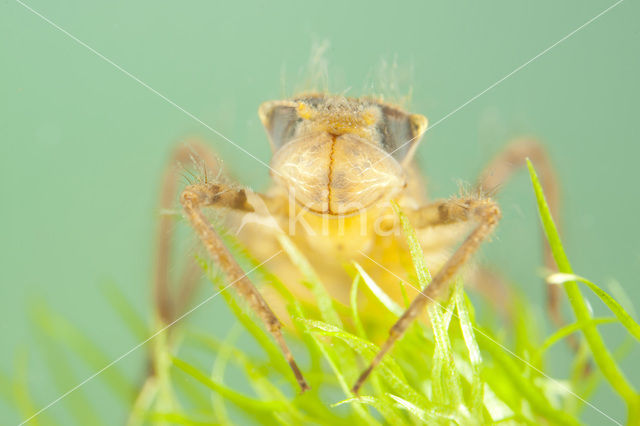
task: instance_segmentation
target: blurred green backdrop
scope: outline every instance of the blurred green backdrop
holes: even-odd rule
[[[28,313],[32,300],[41,299],[98,339],[112,359],[137,344],[104,299],[99,286],[110,280],[118,284],[144,315],[150,316],[149,287],[159,179],[171,148],[186,136],[198,136],[210,142],[232,174],[256,190],[265,189],[268,170],[17,2],[7,0],[0,3],[0,237],[1,370],[11,375],[16,354],[30,353],[29,379],[40,407],[61,394],[34,353],[39,350]],[[271,154],[256,113],[259,103],[291,94],[298,85],[313,42],[328,40],[330,89],[353,95],[365,94],[381,61],[398,62],[401,91],[411,89],[411,110],[427,115],[434,123],[608,7],[614,1],[372,2],[189,2],[125,1],[97,2],[28,0],[26,4],[266,162]],[[639,304],[640,234],[637,221],[640,205],[637,174],[640,55],[640,8],[636,2],[625,1],[429,131],[418,154],[435,198],[455,193],[460,180],[471,182],[484,165],[512,137],[530,133],[543,139],[557,167],[562,184],[564,236],[575,271],[603,285],[618,282],[631,301]],[[497,237],[482,253],[481,260],[500,269],[535,301],[542,301],[543,290],[537,275],[541,261],[537,217],[528,177],[522,172],[499,196],[505,216]],[[220,308],[223,300],[214,300],[193,314],[223,336],[228,325]],[[604,385],[592,402],[614,418],[624,419],[623,406]],[[120,424],[123,413],[108,411],[114,404],[95,382],[85,386],[105,415]],[[640,386],[637,344],[623,365],[633,384]],[[137,375],[144,367],[144,348],[121,361],[123,369]],[[8,405],[0,401],[0,418],[13,424],[21,420]],[[621,327],[609,325],[608,342],[613,347],[623,341]],[[603,424],[605,418],[587,408],[583,419],[591,424]],[[546,324],[544,309],[539,305],[540,324]],[[93,372],[78,367],[79,379]],[[593,297],[594,310],[605,311]]]

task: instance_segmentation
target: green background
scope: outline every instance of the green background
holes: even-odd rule
[[[269,170],[15,1],[0,2],[0,292],[1,370],[11,375],[15,355],[28,347],[31,384],[40,407],[60,394],[36,354],[39,349],[28,314],[33,300],[41,299],[97,339],[113,359],[137,343],[106,302],[100,289],[105,280],[117,283],[144,316],[151,316],[149,289],[159,178],[172,147],[187,136],[201,136],[225,159],[225,167],[243,183],[257,190],[265,189]],[[329,89],[354,96],[372,91],[370,83],[382,61],[398,63],[400,92],[412,91],[411,110],[427,115],[434,123],[608,7],[613,1],[371,2],[304,2],[118,1],[106,2],[29,0],[28,5],[267,163],[271,152],[255,111],[261,102],[290,95],[300,83],[313,43],[328,40]],[[639,144],[640,7],[627,0],[454,114],[428,132],[418,153],[434,198],[456,193],[459,181],[470,181],[510,138],[531,133],[543,139],[561,176],[565,243],[576,272],[608,288],[617,282],[636,306],[640,300],[639,197],[637,171]],[[547,323],[541,302],[539,226],[532,191],[523,172],[499,196],[505,215],[497,236],[479,258],[503,272],[537,303],[540,324]],[[222,300],[211,301],[193,316],[210,325],[211,332],[223,336],[231,321],[221,309]],[[96,381],[87,383],[86,390],[115,425],[122,422],[122,415]],[[616,419],[624,420],[623,404],[604,385],[591,402]],[[640,387],[639,349],[636,344],[623,365],[632,383]],[[144,367],[144,348],[120,362],[125,370],[137,375]],[[608,344],[616,347],[625,336],[618,325],[605,325]],[[0,401],[2,423],[20,420],[8,405]],[[587,407],[583,419],[592,424],[605,424],[606,419]],[[78,366],[78,379],[93,373]],[[597,313],[607,312],[590,296]],[[553,372],[563,378],[565,370],[558,366]],[[375,91],[391,91],[377,84]]]

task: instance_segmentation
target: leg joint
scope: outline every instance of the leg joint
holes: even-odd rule
[[[502,215],[501,210],[499,206],[496,202],[491,199],[482,200],[482,204],[481,204],[474,209],[474,215],[478,216],[485,222],[491,224],[496,223],[500,220]]]
[[[192,208],[197,205],[201,203],[200,198],[200,193],[190,186],[183,190],[180,196],[180,202],[185,208],[190,207]]]
[[[501,211],[497,203],[491,199],[488,198],[484,199],[466,199],[447,201],[441,203],[438,207],[439,222],[444,224],[467,221],[474,218],[479,219],[485,222],[497,222],[501,216]]]

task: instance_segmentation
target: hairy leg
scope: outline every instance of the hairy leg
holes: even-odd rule
[[[379,364],[384,356],[402,336],[411,323],[422,312],[426,305],[435,301],[447,292],[451,280],[481,244],[492,232],[496,226],[501,216],[500,210],[497,204],[490,199],[480,199],[468,198],[436,202],[408,214],[409,218],[420,221],[413,226],[419,227],[434,226],[473,221],[478,223],[475,228],[434,277],[430,284],[423,289],[389,331],[389,336],[366,370],[359,377],[353,388],[353,392],[357,394],[359,390],[375,367]]]
[[[543,188],[552,214],[557,224],[559,219],[558,213],[560,209],[559,200],[559,188],[557,176],[547,153],[541,143],[533,138],[520,138],[512,141],[491,161],[480,175],[475,189],[482,194],[494,194],[519,170],[525,167],[527,157],[531,160],[539,172]],[[566,325],[560,310],[561,287],[547,284],[547,303],[549,314],[553,322],[559,327]],[[554,272],[557,268],[548,244],[543,242],[543,251],[545,266]]]
[[[171,282],[169,270],[176,263],[171,257],[171,248],[173,244],[176,221],[172,214],[160,214],[156,226],[155,256],[152,283],[152,294],[156,316],[161,323],[160,327],[173,323],[184,311],[195,289],[201,275],[200,268],[190,259],[185,256],[183,263],[182,273],[176,284]],[[170,211],[175,209],[178,196],[179,179],[182,171],[187,170],[181,165],[197,162],[209,173],[217,171],[217,163],[215,154],[204,144],[198,140],[188,140],[175,147],[164,170],[162,177],[157,212],[163,212]],[[148,393],[153,393],[157,383],[153,350],[149,355],[148,372],[137,399],[144,399]],[[132,421],[138,413],[132,412],[129,420]],[[167,329],[168,334],[173,329]]]
[[[185,260],[183,272],[176,286],[171,285],[170,280],[169,268],[173,263],[171,257],[171,249],[173,242],[173,231],[175,227],[175,219],[170,215],[162,214],[158,221],[156,231],[156,242],[155,263],[152,289],[155,307],[160,320],[165,324],[171,323],[182,311],[189,301],[197,283],[199,277],[197,265],[193,261]],[[217,166],[216,156],[206,145],[197,140],[190,140],[177,146],[173,151],[163,174],[159,202],[159,211],[169,211],[175,208],[178,195],[178,188],[181,164],[188,164],[195,160],[201,162],[204,169],[210,172],[216,172]],[[178,295],[172,295],[172,288],[178,288]]]
[[[245,190],[218,182],[217,175],[221,172],[216,154],[205,144],[197,140],[190,140],[178,145],[173,151],[163,174],[158,211],[170,211],[174,209],[178,198],[179,177],[183,177],[186,169],[183,165],[194,163],[198,170],[198,177],[193,177],[207,187],[206,192],[211,195],[210,199],[204,201],[209,205],[244,212],[254,212],[253,206],[248,203]],[[164,324],[170,323],[185,310],[191,299],[201,275],[201,270],[191,258],[184,258],[182,273],[177,283],[171,283],[169,269],[176,264],[171,258],[171,248],[174,242],[175,219],[172,215],[162,214],[157,222],[155,263],[153,283],[153,296],[158,316]],[[276,200],[258,194],[270,214],[277,214],[284,209]]]
[[[185,214],[203,243],[209,254],[231,282],[235,282],[236,290],[248,303],[261,319],[280,347],[294,374],[302,392],[307,391],[309,387],[297,365],[290,350],[285,341],[281,331],[282,325],[257,289],[245,275],[241,268],[226,247],[219,236],[207,220],[202,212],[202,207],[213,206],[226,206],[243,210],[252,207],[248,204],[244,190],[233,191],[227,190],[220,185],[206,183],[190,185],[183,191],[180,198]]]

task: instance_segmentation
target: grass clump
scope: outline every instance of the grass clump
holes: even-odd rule
[[[640,396],[621,371],[617,361],[605,345],[598,328],[614,322],[622,324],[635,340],[640,340],[640,326],[617,301],[593,283],[574,274],[557,233],[534,169],[528,164],[542,222],[559,269],[548,281],[564,287],[577,320],[543,339],[529,326],[535,322],[526,300],[515,299],[514,333],[502,325],[481,326],[460,279],[455,281],[448,299],[427,306],[428,321],[416,321],[374,372],[358,397],[349,388],[379,349],[358,306],[358,291],[365,291],[381,302],[382,309],[376,313],[376,322],[392,325],[405,309],[387,296],[361,265],[354,263],[350,307],[341,306],[331,299],[307,259],[284,234],[279,239],[285,253],[301,271],[306,285],[312,290],[317,302],[309,306],[297,300],[279,280],[227,236],[229,245],[247,271],[253,267],[252,280],[274,287],[285,302],[294,328],[287,336],[313,390],[299,395],[296,381],[273,339],[230,291],[221,293],[237,321],[226,340],[183,324],[179,339],[168,339],[162,332],[150,341],[154,374],[134,393],[129,378],[115,367],[99,377],[106,389],[121,396],[129,414],[128,424],[224,425],[251,422],[257,424],[367,424],[502,425],[539,424],[578,425],[585,405],[595,409],[587,400],[602,376],[627,405],[627,424],[640,424]],[[92,338],[84,335],[55,314],[38,311],[35,322],[51,355],[53,377],[64,389],[68,366],[58,349],[71,348],[90,368],[99,369],[109,362]],[[27,386],[26,369],[21,360],[17,365],[15,377],[0,374],[2,395],[28,419],[38,408]],[[548,371],[548,349],[576,331],[584,337],[567,376],[554,378]],[[431,277],[413,228],[395,205],[412,256],[415,280],[411,285],[428,287]],[[153,334],[119,293],[110,292],[108,298],[138,338]],[[593,317],[577,283],[583,283],[614,313],[612,317]],[[79,389],[78,396],[63,402],[79,424],[88,421],[100,423],[82,408],[91,406]],[[217,291],[225,286],[225,278],[205,260],[199,262]],[[237,339],[248,334],[260,351],[240,349]],[[621,415],[601,412],[600,424],[623,422]],[[62,424],[45,412],[31,423]]]

